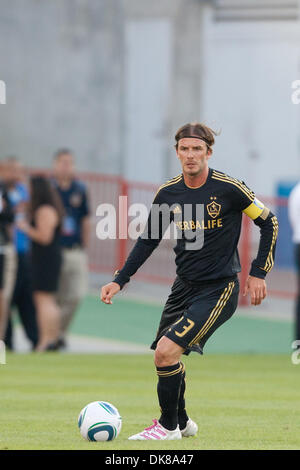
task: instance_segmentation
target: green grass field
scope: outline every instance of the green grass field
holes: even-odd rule
[[[158,417],[158,408],[156,396],[156,378],[151,355],[65,355],[49,353],[45,354],[7,355],[7,365],[0,365],[1,410],[0,415],[0,449],[92,449],[96,450],[181,449],[300,449],[300,366],[292,365],[290,355],[207,354],[203,357],[192,355],[184,359],[187,371],[187,409],[190,415],[199,425],[198,437],[166,442],[140,442],[128,441],[127,437],[151,424],[151,418]],[[91,443],[83,440],[77,427],[77,418],[80,410],[88,403],[97,400],[106,400],[117,406],[123,418],[122,432],[115,441],[102,443]]]

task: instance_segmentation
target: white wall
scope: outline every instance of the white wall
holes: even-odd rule
[[[166,157],[167,145],[166,139],[167,129],[166,125],[169,110],[170,92],[172,45],[172,30],[170,20],[166,19],[155,19],[149,20],[141,19],[127,22],[125,30],[125,58],[124,65],[125,69],[124,86],[124,120],[125,124],[124,141],[124,152],[122,156],[122,174],[128,179],[148,182],[159,183],[164,179],[164,161]]]
[[[292,92],[291,85],[293,81],[300,78],[299,62],[300,58],[300,23],[292,22],[236,22],[214,23],[211,18],[211,11],[207,10],[204,32],[205,42],[204,72],[202,93],[200,106],[202,119],[211,125],[222,130],[221,135],[216,138],[215,153],[210,166],[242,179],[259,194],[273,195],[276,183],[280,180],[300,178],[299,150],[300,124],[300,105],[292,105],[291,96]]]

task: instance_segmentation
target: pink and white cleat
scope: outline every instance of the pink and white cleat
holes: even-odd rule
[[[130,440],[172,440],[181,439],[182,435],[180,431],[179,426],[174,430],[171,431],[166,429],[159,423],[157,419],[153,419],[154,424],[149,427],[144,429],[143,431],[137,434],[133,435],[128,438]]]

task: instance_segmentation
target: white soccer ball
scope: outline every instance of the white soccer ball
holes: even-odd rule
[[[122,424],[122,419],[116,407],[107,402],[101,401],[96,401],[90,403],[81,410],[78,419],[78,427],[83,438],[89,441],[109,441],[114,439],[119,435]]]

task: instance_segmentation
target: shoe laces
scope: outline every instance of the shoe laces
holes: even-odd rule
[[[145,431],[151,430],[157,426],[159,425],[158,420],[156,419],[154,419],[152,420],[154,424],[153,424],[150,426],[146,428],[145,427]]]

